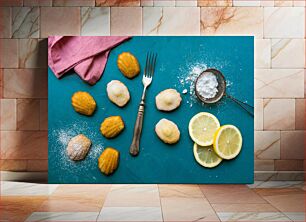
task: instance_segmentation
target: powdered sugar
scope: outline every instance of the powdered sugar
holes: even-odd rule
[[[204,72],[204,74],[200,76],[197,82],[196,87],[199,94],[201,96],[207,99],[214,98],[216,95],[218,91],[218,81],[216,77],[213,73],[209,72]]]

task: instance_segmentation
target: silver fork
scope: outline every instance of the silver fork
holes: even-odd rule
[[[141,136],[143,119],[145,102],[145,96],[147,87],[151,84],[154,71],[156,63],[157,54],[151,53],[147,53],[146,60],[146,64],[142,81],[144,87],[140,104],[139,103],[139,108],[137,117],[136,122],[134,128],[134,133],[132,143],[130,147],[130,154],[133,156],[137,156],[139,152],[140,136]]]

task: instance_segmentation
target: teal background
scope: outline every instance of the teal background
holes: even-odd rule
[[[168,113],[157,111],[155,104],[155,96],[162,90],[169,88],[176,88],[180,93],[185,88],[189,89],[189,85],[182,86],[178,77],[188,75],[191,65],[201,63],[210,68],[217,68],[222,72],[229,84],[226,92],[252,105],[254,104],[254,38],[250,36],[246,37],[209,37],[134,37],[111,51],[103,76],[96,85],[91,86],[82,81],[77,75],[71,72],[58,81],[50,69],[48,73],[49,83],[48,87],[49,135],[49,183],[211,183],[253,183],[254,149],[254,119],[247,113],[227,98],[223,98],[220,102],[214,105],[204,105],[197,101],[191,106],[190,94],[181,94],[183,100],[181,105],[177,110]],[[211,169],[204,168],[195,161],[193,154],[193,144],[188,133],[188,123],[192,116],[203,111],[213,113],[219,120],[221,124],[234,124],[240,129],[243,137],[243,147],[238,157],[230,161],[222,161],[218,167]],[[143,87],[141,80],[147,51],[158,52],[157,66],[153,81],[147,92],[145,112],[140,154],[136,157],[130,156],[129,151],[134,125]],[[65,153],[67,143],[71,137],[81,133],[90,138],[93,144],[85,160],[78,162],[69,161]],[[160,141],[154,131],[155,124],[162,118],[166,118],[176,123],[180,129],[181,135],[180,141],[174,145],[167,145]],[[121,80],[129,89],[132,100],[123,108],[119,108],[108,100],[106,93],[106,84],[113,79]],[[75,91],[87,91],[94,97],[97,103],[97,109],[93,116],[89,117],[76,113],[71,106],[71,97]],[[120,162],[117,171],[111,176],[102,175],[97,166],[97,160],[103,149],[109,146],[120,150]],[[141,75],[131,80],[124,77],[118,69],[116,63],[118,55],[124,51],[129,51],[137,57],[141,66]],[[99,131],[100,125],[104,118],[113,115],[121,115],[126,125],[125,129],[117,138],[109,140],[103,137]]]

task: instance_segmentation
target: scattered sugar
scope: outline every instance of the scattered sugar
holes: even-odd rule
[[[187,94],[188,90],[186,89],[185,88],[182,92],[183,94]]]

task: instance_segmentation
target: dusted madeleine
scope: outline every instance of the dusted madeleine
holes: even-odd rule
[[[121,117],[119,116],[112,116],[105,118],[101,125],[100,130],[103,136],[107,138],[113,138],[120,134],[122,130],[123,130],[125,126],[123,121]]]
[[[72,101],[72,105],[76,112],[80,113],[81,114],[89,116],[92,115],[96,108],[96,103],[93,97],[88,93],[79,91],[79,92],[74,93],[71,99]]]
[[[119,151],[116,150],[116,149],[109,147],[103,151],[98,160],[98,166],[101,172],[106,175],[110,175],[111,174],[117,169],[119,161]]]
[[[91,145],[91,141],[85,135],[81,134],[79,134],[71,139],[69,142],[66,150],[68,155],[70,159],[75,161],[84,159],[87,154],[89,150]]]
[[[180,94],[174,89],[167,89],[162,91],[155,97],[157,108],[162,111],[170,111],[174,110],[179,107],[182,100]]]
[[[180,138],[180,132],[176,124],[173,122],[169,120],[165,119],[162,119],[156,124],[155,129],[156,133],[161,140],[165,143],[170,144],[177,143]]]
[[[130,95],[127,87],[121,82],[117,80],[113,80],[107,84],[107,88],[106,88],[109,99],[115,104],[120,107],[121,107],[125,106],[130,99]]]
[[[118,57],[117,64],[119,69],[125,77],[130,78],[132,78],[138,75],[140,71],[140,69],[138,61],[135,56],[128,52],[122,52]]]

